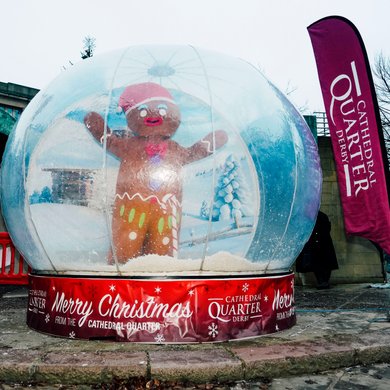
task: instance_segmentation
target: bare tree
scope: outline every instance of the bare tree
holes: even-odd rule
[[[90,36],[86,36],[83,40],[83,51],[80,52],[81,57],[83,60],[89,58],[93,56],[96,45],[96,39]],[[62,71],[66,71],[69,66],[73,66],[74,64],[75,63],[70,60],[68,60],[69,65],[63,65],[61,68]]]
[[[96,40],[95,38],[90,36],[86,36],[83,41],[83,51],[79,53],[81,54],[81,58],[84,59],[89,58],[93,56],[96,45]]]
[[[291,99],[293,99],[294,92],[295,93],[298,89],[298,87],[294,85],[292,85],[290,80],[289,80],[286,87],[283,93]],[[299,112],[303,115],[304,113],[308,111],[308,103],[307,101],[302,105],[300,105],[296,107]]]
[[[375,76],[375,86],[379,108],[383,130],[388,163],[390,163],[390,58],[385,57],[382,52],[375,59],[374,68],[373,72]]]

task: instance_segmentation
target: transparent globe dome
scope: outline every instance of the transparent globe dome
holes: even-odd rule
[[[24,112],[7,145],[2,166],[2,210],[11,236],[17,248],[36,272],[44,274],[155,275],[240,275],[281,273],[289,269],[311,233],[319,206],[322,179],[316,144],[310,130],[301,116],[284,95],[255,68],[243,60],[189,46],[135,46],[89,59],[69,68],[33,99]]]

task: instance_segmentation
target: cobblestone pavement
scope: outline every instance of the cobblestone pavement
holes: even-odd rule
[[[0,286],[0,389],[123,389],[275,389],[279,390],[314,389],[390,389],[390,289],[370,288],[368,284],[335,286],[327,291],[304,287],[296,287],[297,325],[285,331],[248,340],[214,344],[184,345],[151,345],[62,339],[41,334],[30,329],[25,324],[27,300],[26,288]]]
[[[390,390],[390,364],[377,364],[375,365],[349,367],[342,369],[325,372],[321,374],[313,375],[304,375],[295,377],[267,379],[249,382],[245,381],[239,381],[223,384],[216,383],[196,384],[173,382],[162,382],[155,380],[148,380],[136,379],[103,385],[95,385],[91,386],[83,385],[49,385],[51,386],[18,383],[14,384],[0,384],[0,390],[7,390],[15,389],[24,390],[30,389],[43,390],[74,390],[119,389],[123,390],[130,389],[170,389],[177,390],[181,389],[188,390],[192,389],[225,390],[321,390],[329,389],[340,390]]]
[[[269,385],[269,390],[322,390],[328,389],[351,390],[390,390],[390,364],[377,364],[379,365],[360,366],[350,367],[334,371],[331,371],[316,375],[307,375],[298,377],[280,378],[273,379]]]

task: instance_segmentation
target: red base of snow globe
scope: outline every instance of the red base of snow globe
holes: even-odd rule
[[[220,342],[228,340],[248,338],[276,332],[290,328],[296,323],[294,303],[294,276],[291,272],[286,274],[241,277],[148,279],[136,278],[65,277],[41,275],[30,275],[30,284],[27,323],[31,328],[44,333],[62,337],[82,339],[106,339],[123,342],[166,343]]]

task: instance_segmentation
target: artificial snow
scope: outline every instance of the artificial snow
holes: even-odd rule
[[[277,270],[284,270],[286,266],[286,260],[277,260],[257,262],[251,262],[239,254],[234,254],[235,249],[247,246],[252,230],[250,225],[245,226],[238,229],[232,229],[230,224],[221,221],[212,223],[212,230],[208,232],[209,224],[205,220],[201,229],[196,218],[187,215],[183,216],[183,226],[187,226],[182,232],[180,254],[180,259],[167,256],[148,255],[133,259],[129,259],[126,264],[110,265],[106,262],[110,246],[109,222],[101,210],[67,204],[55,204],[45,203],[30,205],[31,216],[37,232],[40,238],[38,245],[44,245],[44,251],[48,254],[57,272],[70,275],[74,274],[141,275],[207,275],[214,274],[221,275],[257,273],[264,273]],[[196,237],[192,233],[191,226],[197,226]],[[41,270],[48,273],[54,270]]]

